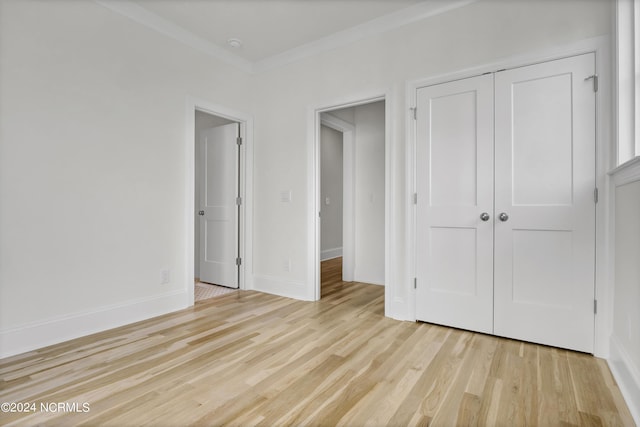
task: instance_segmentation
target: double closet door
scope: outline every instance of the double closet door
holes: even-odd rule
[[[592,53],[417,89],[417,171],[416,316],[418,320],[549,345],[592,353],[594,336],[595,182],[595,95],[593,81],[595,59]]]

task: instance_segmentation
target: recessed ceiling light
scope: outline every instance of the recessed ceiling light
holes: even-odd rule
[[[241,40],[236,38],[231,38],[227,40],[227,44],[232,48],[240,48],[242,45],[243,44]]]

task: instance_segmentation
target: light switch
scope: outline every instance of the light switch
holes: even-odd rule
[[[281,202],[291,202],[292,198],[292,194],[291,190],[283,190],[280,195],[281,197]]]
[[[331,198],[327,197],[325,199],[325,205],[330,205],[330,199]]]

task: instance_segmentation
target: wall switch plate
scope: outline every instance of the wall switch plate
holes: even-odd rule
[[[281,202],[291,202],[292,200],[292,194],[291,190],[282,190],[280,194],[280,198]]]
[[[327,196],[325,199],[325,205],[330,205],[330,198]]]

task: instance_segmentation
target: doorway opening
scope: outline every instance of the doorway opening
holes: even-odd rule
[[[386,156],[385,101],[383,97],[358,103],[325,109],[318,112],[317,146],[318,160],[318,253],[316,264],[319,275],[316,291],[317,300],[353,282],[358,282],[384,286],[386,282],[385,270],[386,258]]]
[[[245,273],[250,266],[249,252],[250,220],[247,215],[250,210],[250,166],[246,162],[251,145],[252,120],[250,116],[199,100],[191,100],[187,102],[187,189],[187,253],[186,292],[188,305],[193,305],[197,293],[201,300],[203,295],[218,295],[229,290],[245,289]],[[204,290],[195,291],[199,285],[204,286]],[[211,288],[212,284],[221,288]]]
[[[196,110],[195,117],[196,158],[195,163],[195,211],[199,214],[195,221],[194,250],[195,301],[226,293],[227,289],[237,289],[239,285],[239,273],[240,245],[239,238],[240,158],[239,143],[241,137],[240,123],[201,111]]]

